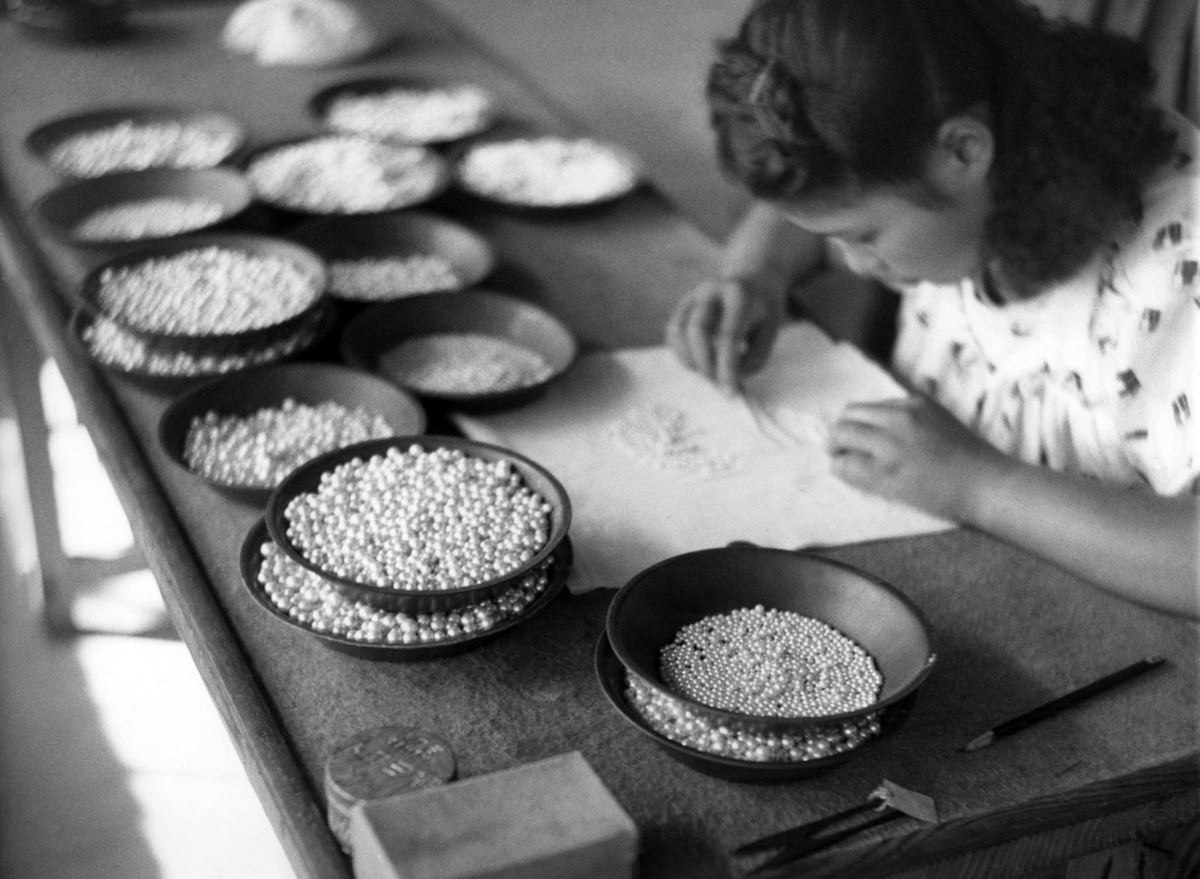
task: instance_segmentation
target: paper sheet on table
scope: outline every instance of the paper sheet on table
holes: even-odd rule
[[[933,532],[954,527],[914,509],[865,494],[832,476],[824,445],[826,426],[846,403],[901,396],[904,392],[886,372],[848,344],[836,343],[810,323],[794,323],[783,329],[767,369],[747,381],[747,395],[759,401],[769,420],[755,417],[745,400],[727,396],[704,379],[684,368],[667,347],[624,349],[585,355],[542,397],[521,408],[497,414],[455,416],[467,436],[512,449],[544,465],[563,483],[571,502],[575,567],[568,584],[575,593],[602,587],[619,588],[638,571],[672,555],[740,540],[781,548],[844,543]],[[674,455],[666,466],[635,453],[618,431],[671,418],[686,432],[690,466]]]

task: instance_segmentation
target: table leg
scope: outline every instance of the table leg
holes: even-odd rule
[[[47,420],[39,379],[45,359],[6,291],[0,286],[0,390],[11,405],[17,425],[23,462],[25,490],[34,534],[43,619],[49,631],[59,636],[97,630],[95,626],[78,625],[72,613],[77,592],[80,588],[146,567],[136,549],[117,558],[94,558],[69,555],[63,547],[50,447],[51,430]]]

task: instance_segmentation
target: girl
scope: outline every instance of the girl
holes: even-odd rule
[[[1195,129],[1150,102],[1153,74],[1136,43],[1077,25],[1050,21],[1020,0],[758,0],[735,38],[723,44],[709,75],[708,97],[721,165],[759,199],[728,243],[722,278],[685,296],[668,323],[667,340],[686,365],[735,390],[739,375],[762,366],[786,311],[788,292],[818,269],[825,239],[837,246],[851,269],[879,280],[902,295],[893,363],[911,396],[849,405],[831,429],[830,448],[838,475],[850,483],[994,534],[1134,601],[1200,618],[1200,279],[1197,275]]]

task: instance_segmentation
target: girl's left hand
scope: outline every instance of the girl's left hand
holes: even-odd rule
[[[868,492],[904,502],[941,517],[958,521],[970,520],[974,501],[983,481],[1005,460],[1003,455],[960,423],[952,414],[925,396],[911,396],[906,398],[848,405],[831,428],[828,444],[835,474],[845,481]]]

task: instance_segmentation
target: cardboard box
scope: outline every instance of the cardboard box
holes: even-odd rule
[[[350,833],[355,879],[620,879],[635,876],[639,830],[579,752],[570,752],[538,762],[437,787],[361,804],[352,810]]]

